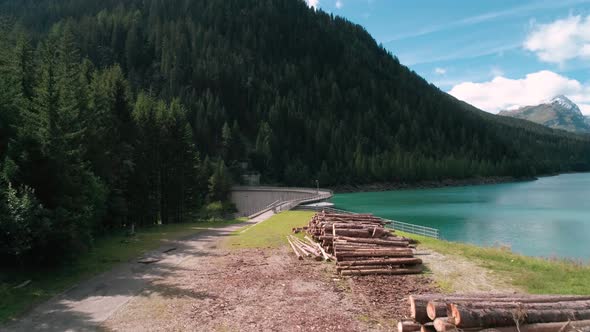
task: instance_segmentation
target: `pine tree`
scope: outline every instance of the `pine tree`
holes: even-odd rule
[[[26,109],[26,101],[23,95],[21,86],[22,74],[19,70],[18,63],[14,49],[4,35],[0,33],[0,162],[5,155],[9,139],[15,136],[15,127],[19,125],[25,109]]]
[[[129,211],[128,202],[128,194],[129,180],[134,170],[133,155],[135,131],[135,127],[131,116],[132,108],[130,104],[128,86],[120,67],[116,66],[106,70],[94,73],[90,87],[89,108],[82,116],[86,128],[84,137],[85,159],[91,162],[93,172],[106,182],[110,189],[108,201],[108,213],[106,227],[119,227],[126,224]]]
[[[225,122],[222,128],[221,134],[222,140],[223,149],[222,156],[223,154],[223,159],[228,161],[232,160],[233,154],[232,155],[233,149],[233,140],[232,131],[229,126],[227,122]]]
[[[227,173],[227,169],[223,161],[219,161],[216,166],[212,175],[209,180],[209,200],[212,202],[221,201],[219,202],[225,201],[228,199],[231,186],[231,179]]]
[[[144,224],[154,224],[159,221],[160,205],[160,170],[159,129],[157,125],[156,107],[156,103],[152,97],[144,93],[140,93],[135,103],[132,115],[138,132],[137,141],[134,152],[134,159],[135,170],[130,182],[130,207],[131,222],[139,225]]]

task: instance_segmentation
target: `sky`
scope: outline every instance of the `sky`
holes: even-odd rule
[[[558,95],[565,95],[577,104],[584,114],[590,115],[590,0],[427,0],[305,0],[310,7],[344,17],[365,27],[375,40],[398,57],[401,62],[444,91],[479,108],[495,114],[501,110],[542,103]]]

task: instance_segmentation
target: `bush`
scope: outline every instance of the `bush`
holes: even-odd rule
[[[210,219],[225,219],[233,213],[238,212],[234,204],[230,202],[214,201],[216,202],[212,202],[205,206],[203,213],[205,218]]]
[[[35,197],[32,190],[27,187],[17,190],[9,184],[5,192],[2,197],[0,228],[0,256],[4,265],[22,264],[31,261],[35,258],[36,249],[45,247],[49,240],[51,225],[51,220],[49,214],[38,201]]]
[[[34,190],[26,186],[14,188],[10,182],[0,182],[0,260],[3,266],[33,264],[45,265],[58,263],[89,249],[93,243],[93,231],[104,216],[105,197],[107,193],[104,185],[95,176],[89,176],[78,196],[74,198],[76,202],[67,207],[59,206],[52,210],[46,209],[36,196]]]
[[[220,201],[216,201],[208,204],[205,207],[205,216],[208,218],[221,218],[223,214],[223,206],[221,202]]]

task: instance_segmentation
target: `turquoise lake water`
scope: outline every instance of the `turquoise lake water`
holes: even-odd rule
[[[337,194],[333,199],[336,207],[356,212],[369,212],[382,217],[437,228],[445,240],[465,242],[486,246],[507,245],[515,252],[533,256],[572,258],[586,262],[590,262],[590,173],[579,173],[540,178],[536,181],[490,185],[379,192]]]

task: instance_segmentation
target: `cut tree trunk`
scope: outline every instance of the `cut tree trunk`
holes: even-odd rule
[[[337,238],[333,239],[334,244],[345,246],[364,247],[386,247],[378,244],[350,242],[341,240],[340,239],[339,237],[335,237]]]
[[[431,301],[439,301],[449,303],[453,303],[454,301],[473,302],[487,301],[490,302],[511,302],[534,303],[554,302],[577,301],[581,301],[590,300],[590,296],[558,295],[536,295],[514,294],[510,293],[506,294],[500,293],[486,293],[484,294],[456,294],[447,296],[442,294],[422,295],[418,295],[412,296],[416,299]]]
[[[584,328],[587,330],[590,326],[590,320],[584,320],[580,321],[558,322],[547,323],[529,324],[521,325],[517,328],[516,326],[508,327],[498,327],[493,329],[494,332],[559,332],[577,332]]]
[[[497,303],[508,303],[514,305],[521,303],[545,303],[573,301],[582,301],[589,300],[589,296],[537,295],[509,294],[474,294],[452,295],[448,296],[440,294],[424,295],[416,295],[410,296],[410,307],[414,315],[414,307],[426,308],[429,301],[436,302],[436,317],[450,315],[450,313],[442,313],[447,310],[447,305],[453,303],[470,303],[483,301]],[[420,311],[415,313],[419,315],[417,321],[426,322],[430,319],[427,311]]]
[[[294,244],[292,243],[290,238],[288,236],[287,239],[292,248],[296,255],[299,260],[303,260],[303,258],[296,248]]]
[[[377,259],[365,260],[353,261],[339,262],[338,265],[341,266],[350,266],[373,265],[413,265],[422,264],[422,260],[418,258],[385,258],[383,259]],[[446,305],[445,307],[445,313],[446,311]]]
[[[371,234],[369,230],[365,229],[354,229],[335,228],[333,231],[332,235],[335,236],[346,236],[357,237],[370,238]]]
[[[308,253],[309,253],[308,257],[310,256],[314,256],[314,259],[319,261],[323,259],[322,258],[321,254],[316,248],[309,245],[294,237],[293,236],[292,241],[301,249],[302,249]]]
[[[338,249],[354,249],[352,250],[359,249],[385,249],[387,248],[383,247],[372,245],[367,244],[365,245],[351,245],[339,243],[336,242],[332,244]],[[397,248],[399,247],[394,247]]]
[[[335,223],[330,226],[339,229],[368,229],[373,227],[375,226],[371,224],[353,223]]]
[[[420,331],[423,332],[436,332],[436,330],[433,323],[427,323],[422,325]]]
[[[340,256],[336,255],[338,259],[338,262],[347,262],[354,261],[369,260],[373,260],[378,259],[378,257],[372,256]],[[409,258],[413,257],[411,252],[400,252],[402,253],[392,254],[384,257],[395,258]]]
[[[305,246],[302,246],[300,242],[295,238],[291,238],[292,243],[299,249],[303,256],[311,257],[314,253],[309,251]]]
[[[487,328],[509,326],[515,326],[517,321],[521,324],[528,324],[558,322],[565,322],[569,320],[586,320],[590,319],[590,310],[586,309],[579,310],[571,309],[554,309],[540,310],[494,308],[488,309],[473,309],[463,305],[451,304],[451,310],[456,326],[462,328]]]
[[[418,274],[422,272],[422,268],[400,268],[396,269],[382,269],[360,270],[345,270],[341,271],[341,275],[346,276],[353,276],[376,275],[393,275],[414,274]]]
[[[445,302],[433,301],[428,301],[427,308],[426,307],[427,315],[431,321],[438,317],[443,317],[447,316],[447,303]]]
[[[326,261],[330,261],[331,259],[331,258],[326,252],[320,244],[316,242],[314,242],[315,246],[319,249],[323,257]]]
[[[294,237],[292,237],[292,240],[296,242],[299,246],[304,248],[307,251],[314,255],[319,256],[320,254],[320,253],[316,248],[309,245],[305,243],[299,239]]]
[[[413,251],[409,248],[395,247],[353,247],[354,252],[355,251],[362,252],[394,252]]]
[[[573,301],[551,302],[529,303],[531,302],[490,302],[486,301],[480,302],[467,302],[455,301],[451,304],[446,305],[447,310],[451,309],[452,304],[459,304],[472,309],[486,309],[490,308],[499,309],[513,309],[540,310],[559,309],[590,310],[590,303],[589,299],[584,301]]]
[[[335,254],[337,258],[344,257],[398,257],[403,256],[412,255],[412,251],[408,249],[409,250],[378,250],[364,251],[360,250],[350,251],[343,251],[335,250]]]
[[[431,321],[427,314],[427,307],[429,299],[423,297],[411,295],[409,296],[410,312],[410,316],[416,321],[422,324],[426,323]]]
[[[324,259],[324,260],[329,261],[333,260],[332,259],[332,257],[322,248],[320,244],[316,244],[317,246],[320,250]]]
[[[393,270],[400,269],[400,267],[387,266],[381,265],[369,265],[365,266],[337,266],[336,268],[337,272],[343,271],[346,270],[367,270],[382,269],[386,269]]]
[[[405,246],[409,245],[409,242],[404,240],[399,240],[395,238],[382,239],[366,238],[355,238],[342,236],[338,236],[338,241],[345,241],[350,244],[355,243],[373,244],[377,245],[386,246],[401,246],[405,247]]]
[[[421,324],[411,321],[401,321],[397,323],[398,332],[411,332],[420,331],[421,327]]]
[[[434,327],[438,332],[451,331],[456,331],[457,329],[455,325],[449,321],[453,320],[448,317],[439,317],[441,318],[436,318],[433,323]]]
[[[356,237],[359,238],[381,238],[386,237],[391,235],[390,232],[382,228],[370,229],[358,229],[338,228],[334,228],[332,235],[335,236]]]

